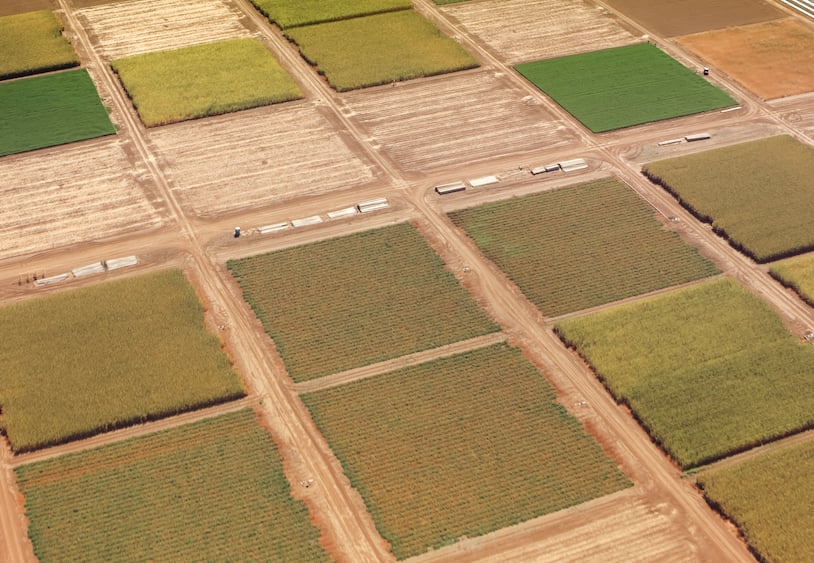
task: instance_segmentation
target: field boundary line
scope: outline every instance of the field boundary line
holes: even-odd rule
[[[72,453],[79,452],[123,441],[132,438],[139,437],[191,423],[229,413],[245,408],[250,408],[258,398],[256,395],[249,395],[244,398],[223,403],[202,409],[190,411],[158,420],[144,423],[96,435],[87,439],[79,440],[33,452],[22,454],[12,458],[10,464],[14,468]]]
[[[493,345],[507,340],[507,336],[503,331],[499,331],[477,337],[384,361],[348,370],[327,376],[295,384],[293,388],[298,393],[314,392],[333,387],[387,373],[403,368],[416,365]]]

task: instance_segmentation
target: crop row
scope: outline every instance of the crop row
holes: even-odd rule
[[[708,282],[636,303],[557,323],[556,330],[562,340],[574,348],[588,361],[614,396],[628,405],[657,442],[684,467],[697,466],[776,438],[814,426],[814,347],[800,343],[787,332],[780,319],[769,306],[730,279]]]
[[[276,344],[286,363],[290,375],[297,381],[318,377],[493,332],[498,328],[480,309],[422,237],[410,224],[389,227],[229,262],[228,267],[241,285],[244,296]]]
[[[410,0],[357,0],[351,3],[344,0],[252,0],[252,2],[263,15],[283,29],[299,26],[336,21],[387,12],[408,9],[412,7]]]
[[[457,540],[462,536],[480,535],[622,489],[630,483],[576,420],[555,401],[554,390],[518,350],[500,344],[301,396],[355,488],[359,490],[382,536],[390,542],[394,553],[399,560]]]
[[[25,497],[30,536],[39,560],[231,560],[315,561],[328,559],[319,542],[319,533],[310,522],[305,504],[290,497],[290,485],[283,474],[282,461],[270,436],[255,422],[252,411],[247,410],[95,449],[17,468],[17,481]]]
[[[696,249],[684,243],[676,233],[667,231],[655,217],[652,210],[634,192],[614,178],[606,178],[585,184],[558,189],[530,196],[458,211],[450,215],[453,222],[464,229],[488,258],[495,262],[538,308],[547,316],[555,316],[595,306],[712,275],[718,272],[715,266],[700,255]]]

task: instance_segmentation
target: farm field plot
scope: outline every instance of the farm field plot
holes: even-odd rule
[[[159,227],[164,221],[161,211],[148,195],[152,186],[139,178],[147,171],[132,166],[118,139],[106,139],[99,142],[62,148],[59,152],[39,152],[0,159],[0,240],[0,259],[40,252],[91,240],[98,241],[112,236],[142,232]]]
[[[687,156],[648,163],[643,168],[643,173],[675,196],[679,202],[701,220],[709,223],[736,248],[759,262],[767,262],[814,249],[814,232],[811,228],[811,219],[814,215],[814,192],[811,188],[811,179],[814,174],[814,149],[789,136],[777,136]]]
[[[164,168],[184,208],[200,215],[212,216],[248,207],[257,208],[296,196],[324,193],[366,184],[374,179],[374,167],[360,159],[349,147],[342,134],[316,109],[309,105],[295,104],[260,108],[230,115],[148,130],[147,136],[164,162]]]
[[[208,333],[203,324],[202,309],[194,290],[180,270],[169,270],[154,274],[121,280],[14,304],[0,309],[0,338],[5,343],[0,356],[5,369],[0,378],[0,423],[15,452],[29,451],[136,423],[154,419],[243,396],[244,391],[216,337]]]
[[[229,262],[228,267],[242,287],[244,296],[276,344],[293,379],[299,381],[315,378],[494,332],[499,329],[480,309],[422,237],[410,224],[402,224]]]
[[[541,106],[530,102],[524,92],[492,72],[484,70],[430,81],[404,84],[394,88],[348,93],[344,97],[353,119],[369,132],[374,142],[404,170],[415,172],[454,167],[495,158],[543,150],[552,150],[576,143],[576,135],[566,128]],[[460,112],[463,107],[467,113],[464,119]]]
[[[469,32],[488,45],[493,52],[504,61],[512,64],[537,59],[554,57],[629,44],[639,40],[609,14],[586,2],[571,2],[564,0],[483,0],[475,2],[463,2],[446,6],[442,12],[457,21]]]
[[[810,136],[814,134],[814,93],[802,95],[772,100],[769,104],[773,111],[788,123],[792,124],[796,128],[804,132]]]
[[[149,127],[248,109],[255,107],[288,101],[303,97],[299,87],[260,41],[251,39],[234,39],[168,51],[142,54],[113,61],[112,66],[120,78],[144,124]]]
[[[606,178],[584,184],[454,212],[449,217],[476,242],[483,253],[499,267],[546,316],[557,316],[709,276],[719,272],[715,266],[700,255],[696,249],[682,242],[677,233],[668,231],[655,217],[652,209],[631,190],[614,178]]]
[[[697,480],[706,497],[734,521],[752,548],[756,550],[764,561],[814,561],[814,544],[812,535],[814,528],[814,490],[811,486],[811,477],[814,473],[814,443],[810,442],[784,447],[726,467],[712,468],[699,474]]]
[[[13,77],[75,66],[79,64],[78,58],[71,45],[62,33],[62,24],[53,13],[47,10],[41,10],[10,16],[0,16],[0,53],[4,54],[0,62],[0,79]]]
[[[771,275],[780,281],[785,285],[792,288],[809,304],[814,308],[814,255],[810,254],[779,262],[773,265],[770,270]]]
[[[361,0],[351,3],[344,0],[251,0],[258,10],[283,29],[292,27],[325,22],[343,20],[361,16],[412,8],[411,0]]]
[[[244,15],[236,8],[220,0],[129,0],[125,2],[108,2],[75,11],[84,28],[90,32],[100,53],[109,60],[149,52],[162,51],[222,40],[249,36],[250,32],[243,24]]]
[[[345,91],[477,67],[479,63],[454,40],[443,35],[434,24],[410,10],[401,11],[289,29],[285,35],[298,46],[304,58],[318,69],[336,91]]]
[[[754,25],[687,36],[677,39],[680,44],[717,67],[762,98],[770,99],[814,91],[814,59],[810,56],[814,49],[814,33],[811,28],[791,18]]]
[[[54,7],[50,0],[6,0],[0,4],[0,16],[16,15],[17,14],[41,10],[50,10]]]
[[[630,483],[585,430],[556,400],[555,391],[519,351],[501,344],[301,396],[356,489],[360,491],[381,535],[391,543],[393,552],[399,560],[456,541],[462,536],[476,536],[623,489]]]
[[[759,0],[607,0],[607,4],[635,21],[652,32],[670,37],[761,22],[785,17],[785,13],[768,2]]]
[[[636,303],[557,323],[556,329],[563,341],[572,346],[592,365],[600,378],[619,401],[627,403],[655,440],[685,468],[701,465],[747,448],[814,425],[814,347],[801,343],[786,331],[780,319],[769,306],[730,279],[709,282]]]
[[[30,534],[36,554],[41,560],[96,560],[105,561],[229,559],[295,561],[326,561],[330,559],[319,544],[319,531],[310,523],[306,504],[290,497],[290,485],[283,473],[282,460],[269,434],[259,426],[252,411],[245,410],[143,437],[16,468],[17,480],[25,497]]]
[[[645,43],[521,64],[515,67],[517,71],[556,102],[593,132],[598,133],[651,122],[689,115],[733,105],[735,101],[723,91],[688,69],[653,45]]]
[[[76,70],[0,83],[0,156],[18,153],[113,134],[115,130],[101,101],[92,81],[86,70]]]

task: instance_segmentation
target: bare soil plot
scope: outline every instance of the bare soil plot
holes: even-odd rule
[[[164,169],[184,207],[198,215],[213,215],[248,207],[255,208],[295,196],[323,193],[365,184],[375,179],[372,166],[360,160],[349,147],[344,138],[317,109],[307,104],[295,104],[284,107],[261,108],[231,115],[170,126],[148,131],[147,136],[163,160]]]
[[[814,90],[814,30],[793,18],[789,18],[743,27],[716,31],[679,38],[678,42],[723,71],[753,92],[765,99],[789,96]]]
[[[776,114],[796,128],[803,131],[810,136],[814,136],[814,93],[810,94],[773,100],[770,105]]]
[[[577,137],[547,111],[502,77],[489,69],[361,92],[344,95],[351,117],[370,133],[374,146],[380,146],[403,170],[418,172],[449,167],[545,149],[551,150],[574,143]]]
[[[656,34],[670,37],[761,22],[785,17],[785,13],[763,0],[604,0],[607,4]]]
[[[502,60],[510,64],[624,45],[636,42],[637,38],[614,17],[605,10],[586,0],[574,2],[567,0],[484,0],[475,2],[465,2],[444,6],[441,11],[458,22],[469,32],[485,43]]]
[[[29,254],[87,241],[152,229],[163,223],[163,218],[147,193],[151,186],[141,179],[145,171],[132,167],[119,139],[110,139],[0,159],[0,248],[0,258]]]
[[[13,15],[38,10],[51,10],[55,8],[55,4],[54,0],[3,0],[0,4],[0,17],[9,15]]]
[[[220,0],[130,0],[126,2],[112,2],[77,10],[76,15],[95,40],[99,54],[111,59],[148,52],[166,50],[225,39],[249,36],[250,32],[241,21],[244,16],[240,11]]]

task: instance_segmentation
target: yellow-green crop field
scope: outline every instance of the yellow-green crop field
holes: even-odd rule
[[[467,232],[484,254],[504,271],[508,276],[546,316],[555,316],[595,306],[716,274],[719,270],[694,248],[684,243],[676,233],[667,231],[655,217],[652,209],[631,190],[613,177],[587,183],[450,213],[452,221]]]
[[[814,346],[801,343],[785,329],[780,319],[770,307],[731,279],[711,281],[632,304],[557,323],[556,330],[563,341],[577,350],[590,364],[615,397],[628,405],[657,442],[684,467],[698,466],[767,441],[814,426]]]
[[[167,51],[142,54],[116,60],[111,63],[145,125],[149,127],[247,109],[302,98],[302,93],[296,83],[261,42],[254,39],[233,39]]]
[[[454,40],[442,34],[436,26],[410,9],[394,12],[288,29],[285,35],[298,46],[303,57],[323,74],[331,86],[338,91],[344,91],[478,67],[478,62]]]
[[[761,561],[774,562],[793,562],[814,561],[814,542],[812,536],[814,528],[814,488],[811,483],[814,472],[814,443],[809,441],[802,444],[787,446],[726,467],[712,468],[698,474],[697,481],[709,502],[733,520]]]
[[[810,305],[814,308],[814,254],[789,259],[773,264],[770,270],[770,274],[784,285],[793,289]]]
[[[623,489],[631,484],[577,420],[557,403],[554,390],[532,364],[516,349],[500,344],[301,396],[356,489],[360,492],[381,535],[390,542],[395,557],[403,559],[458,540],[462,536],[477,536]]]
[[[412,8],[411,0],[356,0],[352,3],[345,0],[252,0],[253,4],[272,22],[284,29],[297,26],[341,20],[368,15]]]
[[[16,468],[17,482],[24,496],[30,536],[37,556],[41,561],[189,561],[193,560],[294,561],[321,561],[329,559],[319,543],[319,531],[311,524],[305,504],[290,497],[290,484],[283,475],[282,460],[270,436],[255,422],[253,411],[245,410],[143,437]]]
[[[292,378],[296,381],[311,379],[490,333],[499,329],[476,304],[422,237],[409,223],[393,226],[229,262],[228,267],[242,287],[244,297],[251,306],[280,351]]]
[[[674,195],[680,203],[701,220],[712,224],[717,233],[727,238],[732,246],[759,262],[767,262],[814,249],[814,230],[810,227],[814,214],[814,192],[811,188],[811,179],[814,175],[814,149],[789,136],[778,136],[647,164],[643,169],[645,175]]]
[[[192,287],[179,270],[168,271],[112,282],[11,305],[0,309],[0,363],[3,367],[0,377],[0,427],[6,433],[15,452],[37,449],[139,422],[150,420],[241,397],[245,392],[217,338],[206,331],[202,317],[202,308]]]
[[[42,10],[1,17],[0,18],[0,79],[4,79],[75,66],[80,63],[73,48],[62,33],[63,25],[54,14],[47,10]]]

